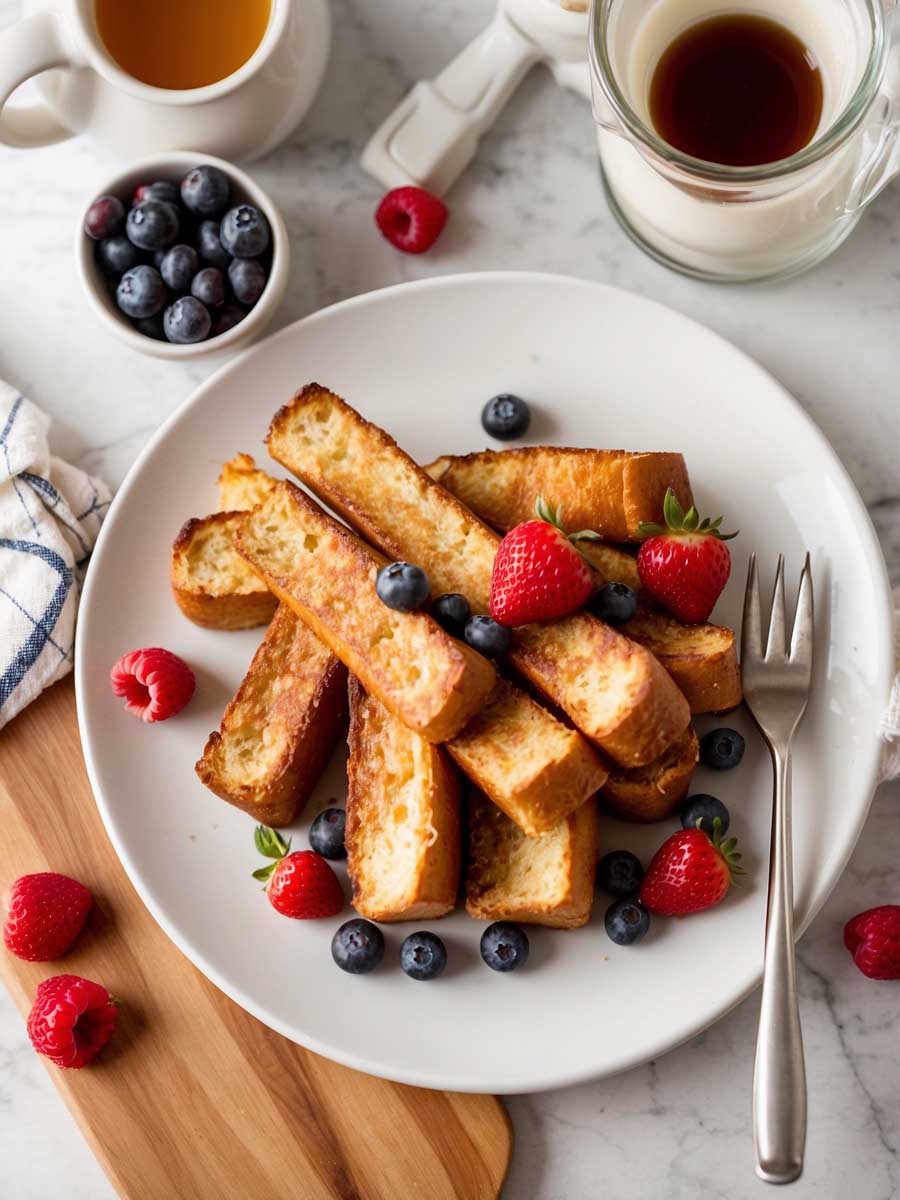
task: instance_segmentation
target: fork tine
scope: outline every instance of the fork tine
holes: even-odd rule
[[[784,582],[784,557],[781,553],[778,558],[766,652],[766,660],[777,658],[784,658],[786,654],[786,632]]]
[[[796,612],[791,640],[790,661],[802,665],[811,671],[814,624],[814,594],[811,567],[810,555],[807,553],[801,577]]]
[[[756,553],[752,553],[750,558],[744,603],[741,645],[742,664],[748,662],[752,659],[759,660],[762,656],[760,607]]]

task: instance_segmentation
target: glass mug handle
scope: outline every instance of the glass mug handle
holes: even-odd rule
[[[875,118],[865,132],[866,150],[854,176],[845,205],[845,213],[855,213],[870,203],[900,172],[900,36],[896,30],[893,35],[880,95],[876,99],[873,106]],[[897,0],[881,0],[887,20],[897,22]]]
[[[39,103],[3,110],[12,93],[29,78],[51,68],[70,66],[73,60],[66,38],[62,18],[51,12],[45,11],[26,18],[0,33],[0,143],[19,148],[44,146],[72,137],[73,133],[60,124],[45,105]]]
[[[542,58],[539,50],[510,20],[501,6],[493,22],[462,51],[434,80],[418,82],[370,139],[362,154],[362,168],[388,188],[413,184],[442,195],[449,188],[475,155],[480,136],[490,127],[526,73]]]

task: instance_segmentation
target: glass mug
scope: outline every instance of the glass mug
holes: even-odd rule
[[[752,6],[725,8],[714,0],[595,0],[589,31],[591,83],[602,174],[612,209],[629,235],[656,260],[692,276],[715,281],[740,281],[790,276],[827,257],[852,231],[866,206],[900,170],[900,70],[888,27],[895,0],[753,0]],[[683,30],[703,19],[731,11],[748,11],[788,27],[814,53],[824,79],[823,115],[813,141],[789,158],[760,166],[738,167],[710,163],[685,155],[660,139],[651,125],[648,110],[649,83],[660,55]]]

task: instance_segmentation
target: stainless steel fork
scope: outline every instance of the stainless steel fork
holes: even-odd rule
[[[806,1134],[806,1080],[797,995],[794,942],[791,816],[791,750],[793,737],[807,706],[812,671],[814,618],[812,575],[807,553],[789,644],[785,612],[783,556],[779,556],[767,642],[763,651],[756,556],[751,556],[744,606],[741,655],[742,682],[746,702],[769,747],[774,767],[774,788],[763,982],[753,1086],[754,1130],[758,1176],[769,1183],[789,1183],[802,1174]]]

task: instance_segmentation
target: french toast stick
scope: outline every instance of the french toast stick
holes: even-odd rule
[[[270,453],[384,553],[418,563],[427,571],[434,593],[462,592],[476,611],[489,612],[490,578],[499,537],[417,466],[384,431],[366,421],[343,400],[317,385],[308,385],[274,417],[266,444]],[[653,760],[679,737],[690,720],[687,702],[652,654],[586,613],[577,613],[555,622],[515,630],[510,658],[513,667],[570,717],[577,728],[623,766],[638,766]]]
[[[430,919],[445,915],[455,907],[460,881],[461,844],[458,775],[443,750],[406,727],[351,677],[349,682],[350,720],[346,828],[347,866],[353,889],[352,904],[362,916],[381,922]]]
[[[671,815],[687,796],[699,756],[698,738],[690,725],[682,737],[658,759],[646,766],[630,769],[617,768],[611,771],[608,779],[600,793],[600,805],[622,820],[634,822],[650,822],[662,820]]]
[[[170,579],[174,597],[183,614],[194,623],[207,628],[226,630],[239,630],[269,623],[278,603],[267,587],[233,549],[232,535],[244,514],[226,511],[186,521],[173,543],[170,564]]]
[[[426,467],[428,473],[492,526],[504,532],[534,516],[535,497],[542,494],[554,508],[559,507],[566,530],[592,529],[608,542],[640,541],[639,525],[643,522],[662,523],[665,492],[672,487],[686,512],[693,500],[684,457],[678,453],[636,453],[623,451],[531,446],[500,451],[488,450],[457,457],[447,456]]]
[[[253,457],[245,453],[239,453],[232,459],[224,463],[218,479],[220,507],[221,511],[250,511],[263,501],[275,486],[278,481],[256,466]]]
[[[488,921],[508,920],[561,928],[575,928],[585,924],[590,918],[594,894],[598,838],[597,802],[589,800],[550,831],[539,837],[526,837],[516,825],[474,790],[467,797],[468,860],[465,883],[466,909],[472,917]]]
[[[291,824],[315,787],[345,725],[347,710],[347,670],[285,605],[279,606],[234,698],[226,708],[219,731],[211,733],[195,770],[202,783],[222,799],[252,815],[259,823],[275,827]]]
[[[437,743],[453,738],[482,707],[496,682],[496,671],[486,659],[448,634],[424,612],[402,613],[383,604],[375,592],[375,577],[382,560],[290,482],[280,482],[257,508],[247,515],[233,538],[237,550],[279,599],[288,604],[374,696],[410,728]]]
[[[608,777],[608,772],[586,740],[505,679],[500,679],[485,707],[445,748],[460,768],[527,835],[540,835],[552,829],[598,790]]]

